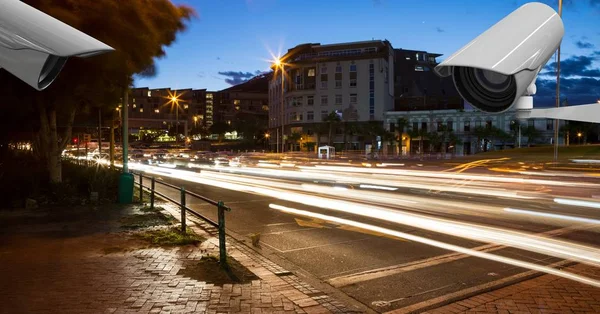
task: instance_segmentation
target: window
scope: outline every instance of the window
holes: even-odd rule
[[[303,121],[303,113],[297,113],[296,116],[296,121]]]
[[[235,105],[239,105],[240,104],[240,100],[234,99],[233,104]]]
[[[321,112],[321,120],[324,121],[326,120],[329,113],[327,112],[329,111],[324,110],[322,111]]]
[[[528,126],[531,127],[535,127],[535,121],[533,120],[528,120]]]
[[[321,69],[320,73],[321,75],[325,74],[326,76],[327,72],[327,68],[326,66],[322,66]]]
[[[143,108],[140,108],[139,111],[141,113],[143,113]]]
[[[486,128],[491,129],[493,125],[493,122],[491,120],[487,120],[489,121],[486,121]]]
[[[422,66],[415,66],[415,71],[422,72],[420,71],[424,71],[424,67]]]
[[[327,89],[327,81],[321,81],[321,89]]]
[[[553,130],[554,120],[550,119],[547,119],[546,122],[546,130]]]
[[[314,96],[307,96],[307,105],[309,106],[313,106],[314,104]]]
[[[336,72],[337,73],[341,73],[342,71],[342,67],[339,65],[337,65],[335,70]]]
[[[240,110],[240,106],[235,106],[235,110]]]
[[[149,97],[153,97],[151,95],[151,91],[149,90],[148,89],[147,96]]]
[[[425,131],[429,130],[428,129],[427,126],[427,122],[422,122],[421,125],[421,129]]]
[[[303,97],[301,96],[299,97],[295,97],[295,106],[303,106]]]
[[[351,64],[350,67],[350,72],[356,72],[357,70],[357,66],[355,64]]]
[[[156,113],[160,113],[160,110],[159,109],[155,109],[154,112]]]
[[[135,103],[136,102],[134,97],[133,99],[133,103]]]
[[[357,94],[350,94],[350,104],[354,104],[353,105],[357,104]]]
[[[482,126],[482,122],[480,121],[476,121],[475,124],[476,129],[477,128]]]
[[[310,68],[309,70],[308,68],[308,76],[310,77],[314,77],[315,75],[315,70],[314,68]]]
[[[419,129],[418,124],[418,122],[413,122],[412,126],[412,130],[415,131],[417,131]]]
[[[464,124],[464,132],[470,132],[470,121],[465,121]]]
[[[134,104],[131,106],[135,109],[137,107],[136,104]]]
[[[307,115],[307,121],[313,121],[314,119],[314,111],[308,111],[306,117]]]
[[[326,95],[322,95],[321,98],[321,105],[323,106],[327,106],[328,104],[328,96]]]
[[[343,99],[342,100],[342,95],[335,95],[335,104],[338,105],[342,105]]]
[[[335,83],[335,88],[341,88],[342,86],[342,81],[340,80],[336,80]]]
[[[357,80],[355,79],[350,79],[350,87],[356,87],[357,85]]]
[[[453,122],[451,121],[447,121],[447,130],[449,131],[453,131]]]
[[[389,126],[389,131],[393,133],[397,131],[396,130],[395,123],[390,123]]]

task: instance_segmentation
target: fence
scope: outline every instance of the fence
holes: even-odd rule
[[[219,258],[221,265],[226,265],[226,260],[227,256],[226,249],[225,216],[225,211],[229,211],[232,210],[221,201],[216,201],[195,193],[188,191],[183,187],[179,187],[175,185],[166,182],[158,181],[153,177],[147,176],[141,173],[132,172],[132,175],[140,177],[136,183],[140,187],[139,192],[140,201],[143,200],[143,195],[144,189],[150,192],[150,207],[154,209],[156,195],[179,206],[181,214],[181,230],[183,234],[187,231],[186,216],[187,212],[205,221],[218,229],[219,247]],[[187,194],[217,207],[218,215],[218,222],[215,222],[199,213],[186,206]],[[180,191],[180,198],[179,202],[163,193],[156,190],[156,183]],[[144,178],[149,179],[150,181],[150,186],[144,186]]]

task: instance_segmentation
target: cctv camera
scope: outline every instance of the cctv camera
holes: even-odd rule
[[[109,46],[46,14],[18,0],[0,0],[0,66],[37,90],[42,90],[49,86],[61,71],[68,58],[72,56],[81,57],[87,57],[114,50]]]
[[[452,76],[455,86],[462,97],[476,108],[486,112],[497,113],[506,111],[519,101],[521,97],[535,95],[535,81],[539,72],[548,61],[560,45],[564,32],[563,22],[558,14],[550,7],[542,3],[533,2],[525,4],[510,14],[438,65],[435,69],[436,73],[442,77]]]

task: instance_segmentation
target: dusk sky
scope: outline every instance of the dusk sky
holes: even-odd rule
[[[177,42],[167,49],[167,56],[157,62],[158,74],[155,78],[137,80],[135,85],[139,87],[162,88],[162,87],[219,90],[244,81],[258,73],[269,70],[270,51],[277,55],[299,44],[311,42],[324,44],[379,39],[388,39],[395,48],[422,50],[444,54],[438,61],[442,60],[521,5],[530,1],[498,0],[423,0],[419,1],[397,0],[353,0],[335,1],[313,0],[294,1],[274,0],[176,0],[176,4],[185,4],[195,8],[199,16],[191,22],[188,30],[178,36]],[[565,28],[561,56],[561,91],[571,104],[594,101],[600,97],[600,0],[563,0],[563,17]],[[552,58],[538,83],[537,103],[553,103],[555,83],[543,80],[552,74]],[[557,9],[557,0],[542,1]]]

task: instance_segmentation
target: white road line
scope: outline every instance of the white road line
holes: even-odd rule
[[[456,253],[450,253],[421,260],[387,267],[380,268],[342,276],[331,278],[325,281],[337,288],[388,276],[443,264],[470,257],[471,255]],[[560,235],[587,228],[581,227],[569,227],[565,228],[557,229],[538,234],[540,235],[551,236]],[[507,246],[492,244],[485,245],[473,248],[473,250],[484,252],[491,252],[506,248]]]

